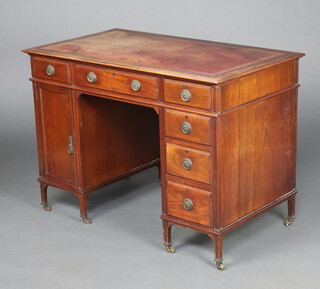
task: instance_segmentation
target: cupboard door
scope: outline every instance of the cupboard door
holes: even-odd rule
[[[37,85],[35,91],[35,102],[39,155],[40,176],[49,181],[69,186],[74,187],[74,171],[75,167],[73,122],[72,101],[71,90],[47,85]]]

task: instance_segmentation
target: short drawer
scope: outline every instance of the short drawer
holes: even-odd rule
[[[37,77],[66,83],[71,83],[70,70],[69,62],[60,60],[42,57],[33,57],[32,60],[32,73],[33,77]]]
[[[184,113],[171,110],[165,110],[165,136],[181,139],[198,143],[208,145],[210,144],[210,117],[204,117],[188,113]]]
[[[152,99],[157,99],[158,93],[158,78],[154,77],[108,69],[102,69],[95,67],[80,65],[76,65],[75,72],[75,81],[77,85],[106,90],[125,94],[129,94],[134,96],[147,98]]]
[[[166,143],[166,173],[187,179],[188,179],[200,182],[207,184],[211,184],[211,153],[183,146],[173,145],[175,144]]]
[[[168,182],[166,189],[167,214],[172,216],[186,220],[206,226],[210,226],[212,222],[210,222],[210,216],[212,216],[212,201],[211,192],[194,188],[187,186],[174,183]]]
[[[164,82],[164,100],[167,102],[198,108],[208,110],[210,109],[212,100],[212,88],[209,86],[179,81],[170,80],[166,79]]]

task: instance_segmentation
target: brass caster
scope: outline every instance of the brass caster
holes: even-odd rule
[[[48,205],[48,203],[40,203],[43,207],[44,210],[48,212],[50,212],[52,210],[51,206]]]
[[[169,253],[175,253],[175,250],[173,246],[171,245],[166,245],[166,251]]]
[[[89,216],[81,216],[82,219],[85,224],[91,224],[92,222],[92,220],[87,217]]]
[[[222,263],[222,259],[220,259],[216,261],[216,265],[219,270],[222,271],[224,270],[224,264]]]
[[[294,217],[289,217],[284,221],[284,225],[287,227],[291,225],[293,221]]]

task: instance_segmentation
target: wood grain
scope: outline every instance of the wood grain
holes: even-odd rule
[[[295,118],[296,90],[294,89],[288,92],[282,93],[253,105],[248,106],[225,115],[221,117],[218,127],[218,132],[220,141],[218,159],[219,165],[218,169],[219,175],[218,190],[223,202],[223,218],[225,226],[293,190],[294,186],[295,156],[295,142],[292,142],[296,134]]]
[[[210,162],[212,161],[211,157],[211,153],[190,148],[190,147],[176,145],[167,143],[166,146],[166,169],[167,173],[184,178],[208,184],[212,184],[211,175],[211,169]],[[192,167],[189,171],[183,168],[182,163],[184,158],[189,158],[192,162]]]
[[[68,151],[69,138],[70,136],[74,137],[72,115],[72,100],[70,90],[48,85],[37,85],[35,93],[36,113],[39,117],[37,124],[37,130],[41,136],[38,139],[39,152],[41,153],[40,158],[40,165],[44,167],[42,169],[43,177],[49,180],[59,182],[73,186],[75,181],[74,177],[75,165],[75,161],[74,154],[69,154]],[[73,141],[73,146],[77,145]]]
[[[168,137],[172,137],[178,139],[182,139],[182,140],[194,142],[206,145],[210,145],[210,132],[211,134],[210,127],[211,129],[210,123],[211,119],[207,117],[202,117],[194,114],[178,112],[173,110],[165,110],[165,135]],[[183,122],[188,122],[191,127],[191,132],[188,134],[182,132],[181,126]]]
[[[209,110],[211,106],[212,91],[210,86],[195,84],[188,82],[177,81],[166,79],[164,81],[164,100],[167,102],[181,105],[189,107],[199,108],[202,109]],[[191,92],[191,97],[190,101],[186,102],[181,99],[181,93],[183,89],[187,89]]]
[[[185,185],[168,182],[166,189],[167,199],[167,211],[169,215],[207,226],[211,226],[210,225],[214,221],[210,219],[210,212],[212,211],[211,204],[211,192],[202,190]],[[190,199],[193,203],[193,208],[190,210],[186,210],[183,206],[183,201],[186,199]]]
[[[69,62],[53,58],[39,57],[33,57],[32,62],[32,76],[47,79],[53,81],[57,81],[66,83],[70,83],[71,79],[70,75],[71,75]],[[53,66],[55,70],[55,74],[52,76],[48,75],[46,71],[48,65],[52,65]]]
[[[93,66],[76,65],[75,70],[75,83],[78,85],[87,86],[93,88],[109,90],[115,92],[129,94],[133,97],[143,97],[153,99],[157,99],[158,93],[158,81],[156,77],[154,77],[137,74],[115,70],[105,69]],[[133,80],[137,80],[141,83],[141,88],[138,92],[131,89],[131,83]],[[93,83],[88,82],[87,75],[90,71],[91,72],[95,73],[97,77],[97,81]]]
[[[159,122],[157,114],[153,109],[86,95],[82,95],[79,99],[80,111],[80,129],[81,149],[80,153],[83,177],[83,189],[115,177],[128,171],[152,161],[159,159],[160,155],[159,140]]]
[[[292,60],[260,71],[256,73],[244,76],[231,81],[227,82],[218,88],[219,93],[217,93],[218,102],[221,103],[213,111],[219,112],[224,111],[237,106],[268,95],[274,92],[291,87],[296,83],[295,76],[296,66],[297,64],[295,60]]]

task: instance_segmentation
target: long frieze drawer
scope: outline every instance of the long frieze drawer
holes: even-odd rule
[[[198,143],[208,145],[210,144],[210,118],[188,113],[180,112],[172,110],[165,110],[165,136],[181,139]]]
[[[211,192],[194,188],[187,186],[174,183],[168,182],[166,189],[167,210],[167,214],[172,216],[193,222],[207,226],[210,226],[210,212],[212,212],[212,203]]]
[[[66,83],[70,83],[71,82],[70,71],[70,67],[68,62],[51,58],[41,57],[37,57],[37,56],[32,58],[32,73],[33,77],[43,78],[45,79],[57,81]]]
[[[212,100],[212,88],[209,86],[180,81],[171,80],[165,79],[164,84],[164,100],[167,102],[198,108],[208,110],[210,109]]]
[[[200,182],[207,184],[211,184],[211,163],[212,165],[211,157],[211,153],[182,146],[166,143],[166,173],[187,179]]]
[[[95,67],[80,65],[76,65],[76,70],[75,80],[76,84],[93,88],[102,89],[120,93],[128,94],[141,97],[153,99],[157,99],[158,93],[158,78],[150,76],[143,76],[139,74],[129,73],[115,70],[107,69],[100,69]]]

